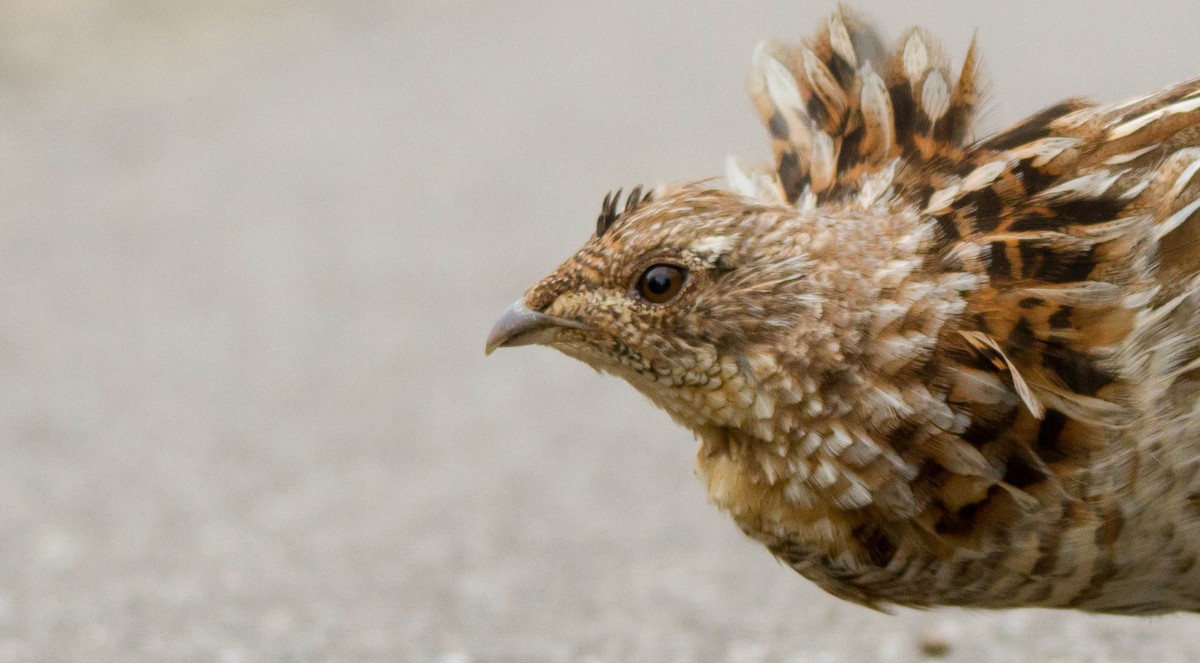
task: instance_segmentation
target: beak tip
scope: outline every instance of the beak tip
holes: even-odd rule
[[[506,309],[489,333],[485,346],[484,352],[485,356],[490,356],[495,350],[508,344],[518,336],[528,330],[535,315],[524,306],[523,300],[518,300]]]

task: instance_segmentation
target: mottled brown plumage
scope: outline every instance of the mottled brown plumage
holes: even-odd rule
[[[606,200],[594,238],[504,315],[488,346],[544,343],[628,381],[702,439],[696,467],[715,503],[782,560],[831,593],[867,605],[1041,606],[1140,614],[1200,608],[1200,214],[1200,80],[1116,105],[1063,101],[996,135],[975,142],[970,123],[979,98],[974,46],[954,77],[928,34],[911,30],[889,53],[862,21],[840,11],[804,46],[761,45],[748,88],[773,141],[775,168],[728,164],[731,192],[688,183]]]

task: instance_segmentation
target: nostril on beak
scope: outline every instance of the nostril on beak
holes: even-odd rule
[[[538,313],[544,313],[554,301],[553,297],[546,296],[542,296],[536,297],[531,301],[528,302],[528,310]],[[524,304],[525,300],[523,299],[518,302]]]

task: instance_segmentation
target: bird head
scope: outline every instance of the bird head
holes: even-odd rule
[[[486,349],[531,344],[543,344],[628,381],[684,425],[699,430],[709,427],[759,429],[764,439],[780,393],[793,405],[816,390],[815,382],[802,376],[831,373],[843,363],[847,334],[838,335],[835,323],[847,321],[837,311],[854,311],[854,288],[843,287],[853,271],[843,268],[862,249],[853,242],[843,246],[836,239],[835,220],[804,216],[793,206],[753,200],[736,193],[691,184],[659,189],[645,196],[636,188],[622,207],[617,196],[606,198],[595,233],[577,253],[532,287],[504,313],[491,332]]]

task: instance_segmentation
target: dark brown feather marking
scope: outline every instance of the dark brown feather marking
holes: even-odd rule
[[[1036,440],[1036,448],[1039,455],[1047,462],[1055,462],[1062,459],[1063,455],[1057,444],[1060,435],[1067,422],[1067,416],[1056,410],[1048,410],[1045,415],[1038,429]]]
[[[875,527],[864,526],[857,529],[852,533],[860,543],[870,563],[877,568],[884,568],[891,562],[897,551],[897,544],[879,528]]]
[[[804,183],[803,175],[799,167],[798,158],[795,152],[788,151],[781,154],[777,169],[787,200],[794,203],[799,196]]]
[[[1001,213],[1004,208],[1004,204],[998,193],[993,188],[989,187],[964,195],[956,206],[966,209],[974,208],[971,213],[976,231],[982,233],[990,232],[996,229],[1002,219]]]
[[[1008,346],[1020,350],[1026,350],[1035,344],[1035,336],[1027,318],[1022,317],[1016,325],[1011,330],[1006,340]]]
[[[786,119],[777,111],[773,113],[768,122],[769,130],[772,136],[778,139],[786,141],[790,138],[790,131]]]
[[[1022,161],[1013,168],[1013,173],[1017,175],[1021,179],[1024,184],[1026,194],[1031,195],[1044,190],[1054,182],[1058,177],[1054,174],[1043,171],[1031,165],[1030,161]]]
[[[1080,352],[1067,347],[1058,347],[1046,351],[1042,362],[1057,373],[1067,387],[1078,394],[1093,395],[1116,379],[1112,374],[1098,367],[1095,360]]]
[[[983,142],[979,148],[985,150],[1004,151],[1012,149],[1050,135],[1051,130],[1050,125],[1054,120],[1067,114],[1089,106],[1087,102],[1076,99],[1058,103],[1042,110],[1001,133]]]
[[[1071,318],[1074,307],[1067,305],[1061,305],[1054,314],[1050,316],[1049,321],[1052,329],[1069,329],[1071,326]]]
[[[1025,488],[1045,480],[1049,478],[1047,474],[1017,455],[1013,455],[1007,459],[1002,480],[1006,483],[1019,488]]]
[[[1128,201],[1113,197],[1106,198],[1073,200],[1053,203],[1047,205],[1050,211],[1050,217],[1058,219],[1062,225],[1071,224],[1094,224],[1116,219],[1128,205]]]
[[[1043,255],[1043,260],[1039,270],[1030,276],[1052,283],[1066,283],[1086,280],[1096,265],[1095,258],[1096,247],[1092,245],[1085,250],[1066,255]]]
[[[934,217],[941,239],[943,243],[950,243],[960,240],[962,237],[953,218],[953,214],[945,214]]]
[[[1014,232],[1026,232],[1031,231],[1054,230],[1061,228],[1062,224],[1061,220],[1057,217],[1050,215],[1043,211],[1039,210],[1033,210],[1022,215],[1013,222],[1009,229]]]
[[[1005,242],[999,241],[994,241],[989,244],[990,249],[988,265],[988,276],[994,279],[1007,279],[1012,277],[1012,265],[1007,255],[1006,251],[1007,247]]]

